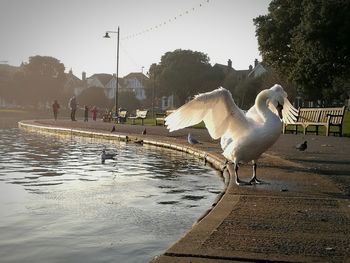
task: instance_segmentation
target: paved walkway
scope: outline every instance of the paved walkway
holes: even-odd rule
[[[350,262],[350,139],[336,137],[293,135],[282,135],[277,142],[258,162],[258,177],[267,183],[262,185],[241,187],[236,186],[230,178],[225,192],[214,208],[181,239],[173,245],[163,254],[153,260],[154,263],[171,262],[270,262]],[[223,161],[218,141],[213,141],[205,130],[197,129],[186,129],[169,134],[164,127],[116,124],[117,134],[127,135],[131,141],[152,140],[188,146],[186,139],[188,132],[204,143],[195,148]],[[49,120],[31,122],[35,124],[103,132],[110,135],[113,124],[100,122],[73,122],[66,120],[53,121]],[[243,179],[251,178],[251,165],[243,165],[240,170]],[[304,152],[296,151],[295,144],[308,140],[308,149]],[[146,135],[141,134],[146,127]]]

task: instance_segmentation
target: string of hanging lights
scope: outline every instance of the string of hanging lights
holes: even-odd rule
[[[132,39],[139,36],[158,29],[167,25],[168,24],[176,21],[182,17],[188,15],[193,12],[194,12],[199,8],[200,8],[209,3],[210,0],[207,0],[203,1],[196,6],[189,9],[183,12],[158,24],[147,28],[143,30],[133,34],[130,34],[120,39],[123,40],[127,40]]]

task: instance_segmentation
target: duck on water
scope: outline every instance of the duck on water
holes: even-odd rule
[[[105,164],[105,160],[111,159],[115,159],[116,154],[114,153],[106,153],[106,150],[104,149],[102,150],[101,159],[101,163],[104,164]]]

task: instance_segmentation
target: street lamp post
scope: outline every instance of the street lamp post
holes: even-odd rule
[[[109,34],[111,33],[113,34],[117,34],[117,57],[116,74],[116,85],[115,102],[115,116],[117,119],[119,115],[118,112],[118,94],[119,74],[119,43],[120,29],[118,25],[118,30],[116,31],[106,31],[104,38],[110,38]]]
[[[155,97],[155,84],[156,86],[155,82],[156,78],[155,79],[156,75],[155,77],[155,70],[154,73],[153,80],[152,95],[152,116],[154,119],[155,115],[154,111],[154,107],[155,101],[154,103]]]
[[[154,106],[155,102],[154,104],[155,96],[155,76],[156,78],[155,74],[155,70],[153,73],[153,78],[152,93],[152,115],[153,119],[155,117],[154,108],[155,104]],[[147,72],[148,77],[150,78],[151,76],[150,72]]]

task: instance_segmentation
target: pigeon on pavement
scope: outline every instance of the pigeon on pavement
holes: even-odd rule
[[[296,145],[296,149],[298,149],[300,151],[305,151],[307,148],[307,141],[303,141],[305,142]]]

